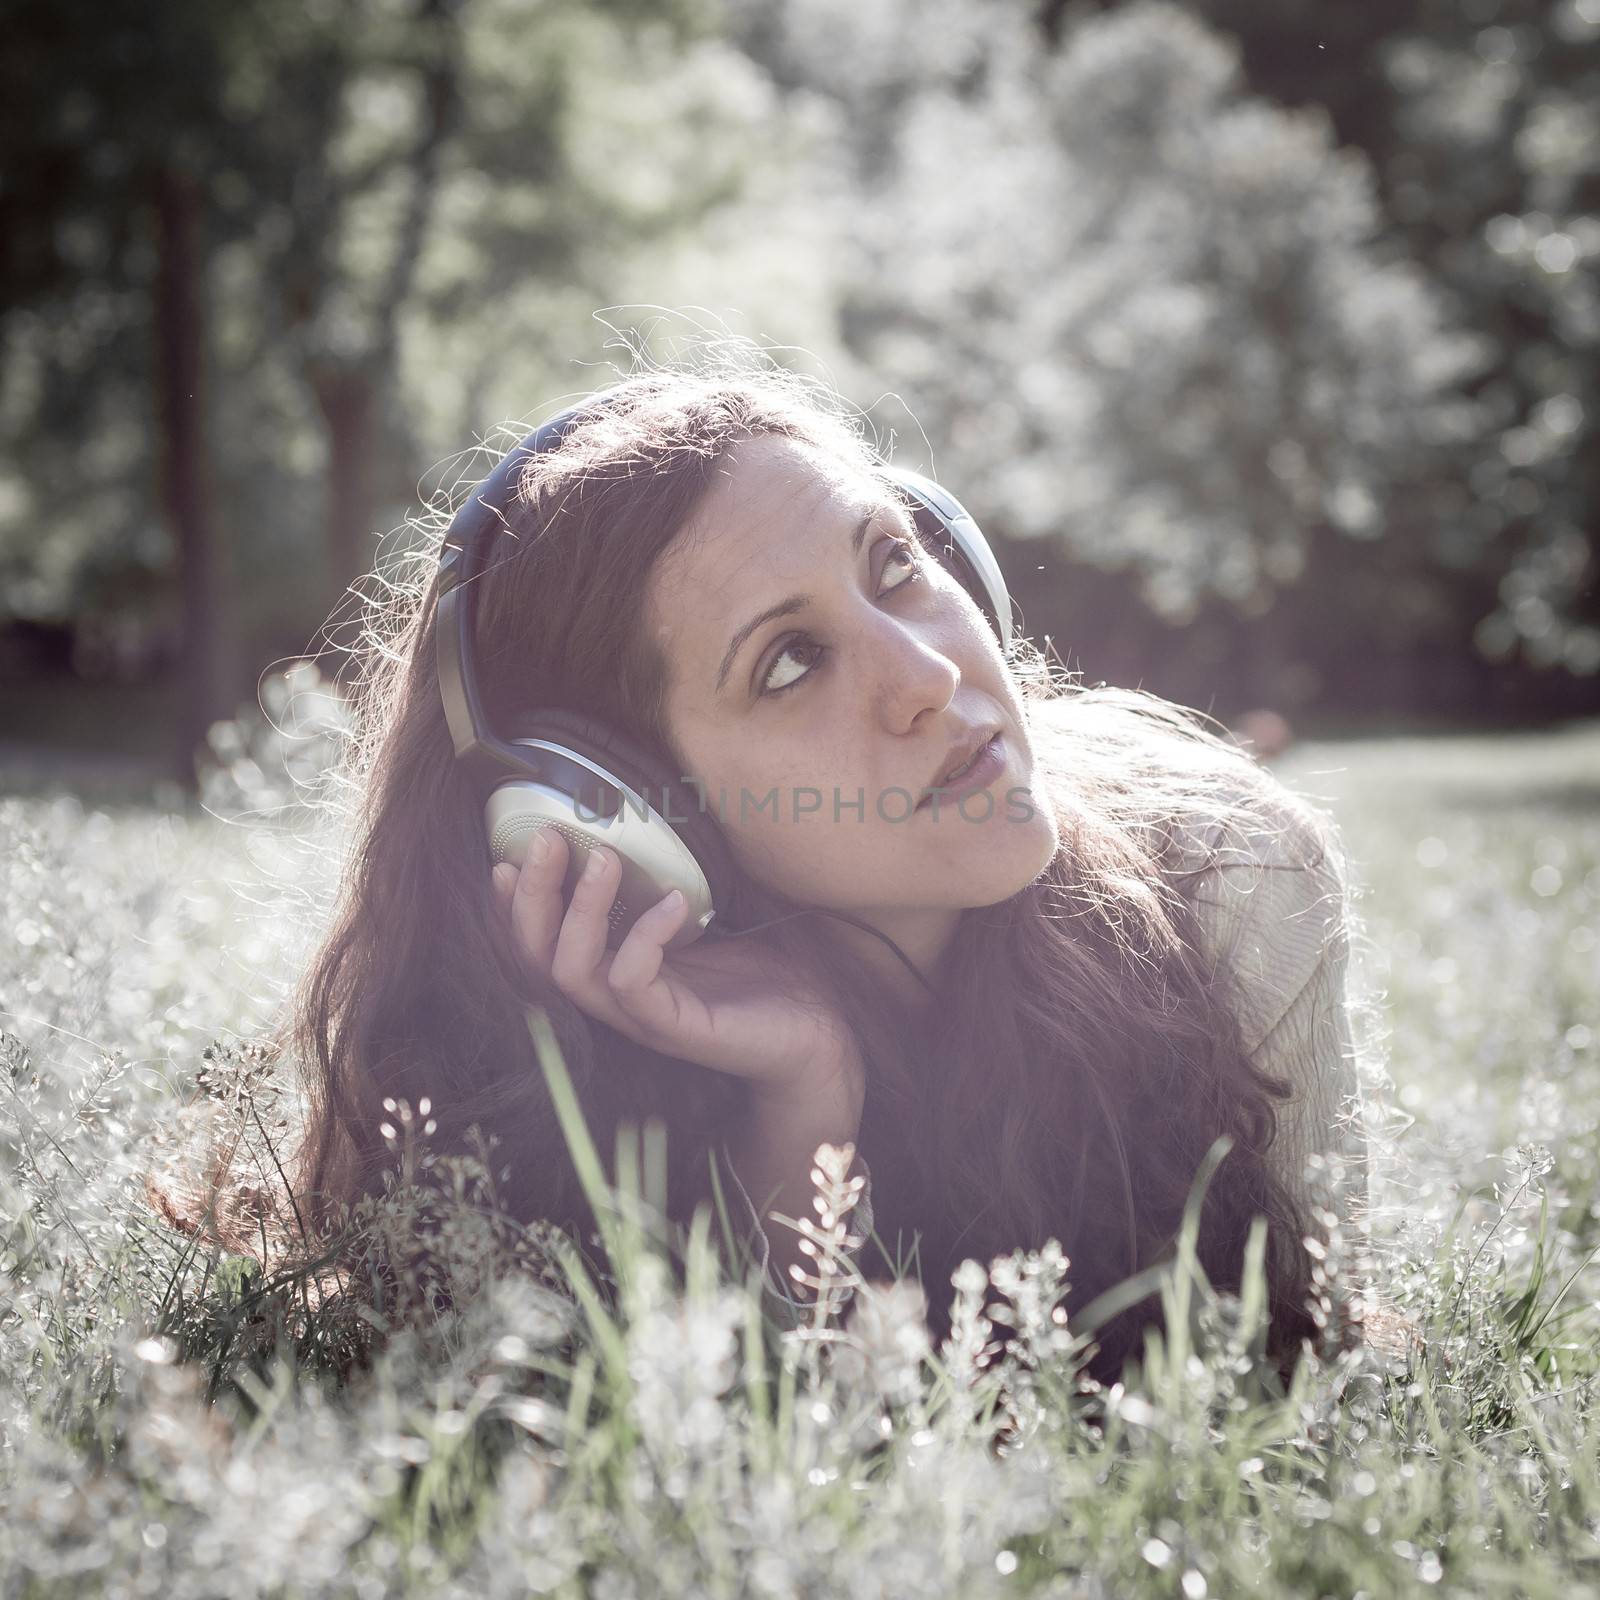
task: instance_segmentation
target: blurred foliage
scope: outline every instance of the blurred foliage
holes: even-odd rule
[[[948,0],[925,25],[945,47],[939,59],[916,63],[917,95],[897,102],[861,79],[861,61],[818,50],[809,63],[833,75],[869,204],[854,235],[860,259],[846,311],[873,369],[917,398],[919,419],[939,445],[935,467],[1017,539],[1061,534],[1077,554],[1100,565],[1136,563],[1160,607],[1179,616],[1208,588],[1246,605],[1301,574],[1306,540],[1323,527],[1365,538],[1381,532],[1380,501],[1392,501],[1447,420],[1449,386],[1471,360],[1416,271],[1382,262],[1365,249],[1378,223],[1365,166],[1335,152],[1323,119],[1293,118],[1242,93],[1232,47],[1170,7],[1135,6],[1073,33],[1058,54],[1040,53],[1027,23],[966,29],[965,50],[950,49],[963,8]],[[972,151],[985,151],[982,185],[949,181]]]
[[[175,162],[202,184],[206,195],[215,475],[244,590],[268,621],[309,631],[344,584],[373,564],[372,528],[397,518],[415,495],[420,423],[456,444],[479,428],[486,372],[519,346],[520,411],[553,380],[543,346],[562,319],[588,308],[608,257],[681,223],[726,193],[732,156],[715,168],[697,160],[699,141],[725,133],[739,97],[721,93],[694,0],[676,6],[523,4],[518,0],[368,0],[358,7],[252,0],[238,7],[134,7],[11,5],[7,28],[29,46],[6,54],[6,165],[37,180],[7,188],[3,298],[5,377],[0,412],[11,464],[0,490],[0,546],[10,612],[47,617],[103,605],[142,610],[140,585],[165,598],[172,551],[152,497],[153,420],[149,413],[150,172]],[[642,79],[697,130],[693,148],[667,138],[625,164],[620,119],[587,128],[597,95],[620,101]],[[660,104],[630,109],[635,130],[671,118]],[[427,352],[408,382],[399,372],[405,345]],[[47,505],[51,537],[36,537]],[[80,492],[87,462],[94,494]]]
[[[1120,675],[1190,700],[1309,709],[1580,709],[1600,667],[1594,349],[1600,329],[1600,0],[1421,0],[1333,11],[1298,0],[1189,0],[1189,4],[910,0],[551,0],[242,0],[228,7],[2,0],[9,45],[0,69],[0,618],[70,619],[78,670],[132,676],[178,659],[186,627],[155,478],[161,453],[151,387],[152,173],[180,168],[204,193],[209,427],[219,540],[229,546],[253,660],[298,653],[418,502],[480,474],[473,440],[610,380],[593,319],[627,346],[735,327],[835,379],[898,448],[958,491],[995,540],[1033,632],[1052,634],[1096,676]]]
[[[1514,656],[1586,674],[1600,669],[1600,569],[1595,552],[1596,505],[1600,492],[1595,445],[1600,304],[1600,7],[1595,0],[1404,0],[1381,8],[1264,4],[1259,0],[1192,0],[1194,10],[1242,40],[1249,81],[1274,98],[1325,106],[1339,138],[1370,156],[1395,246],[1423,265],[1455,320],[1478,338],[1481,356],[1463,392],[1468,409],[1449,470],[1437,481],[1428,555],[1442,566],[1493,586],[1494,607],[1482,619],[1475,642],[1493,660]]]

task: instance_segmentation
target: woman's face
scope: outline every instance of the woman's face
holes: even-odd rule
[[[762,435],[743,442],[727,457],[695,516],[658,561],[650,579],[645,615],[667,666],[666,726],[671,743],[748,874],[800,903],[853,912],[930,956],[962,908],[994,904],[1018,892],[1042,873],[1058,844],[1052,810],[1038,788],[1022,702],[992,628],[965,589],[918,541],[908,515],[861,469],[793,441]],[[997,728],[1003,766],[982,790],[916,806],[953,760],[951,750]]]

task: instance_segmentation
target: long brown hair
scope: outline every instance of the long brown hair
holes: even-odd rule
[[[1270,1348],[1291,1356],[1311,1332],[1300,1204],[1264,1160],[1285,1089],[1246,1057],[1225,975],[1207,969],[1183,881],[1206,864],[1192,852],[1199,818],[1220,846],[1276,782],[1180,708],[1142,693],[1084,686],[1025,644],[1014,663],[1060,822],[1061,848],[1037,881],[1002,903],[964,913],[925,1013],[907,1013],[837,946],[825,919],[795,918],[766,934],[827,978],[863,1043],[869,1075],[859,1147],[872,1169],[877,1232],[896,1259],[914,1237],[936,1337],[948,1330],[949,1276],[960,1261],[1061,1241],[1077,1306],[1151,1262],[1173,1239],[1196,1168],[1220,1133],[1234,1142],[1208,1188],[1198,1255],[1213,1284],[1237,1288],[1251,1218],[1269,1219]],[[387,576],[345,772],[359,801],[332,921],[294,996],[284,1035],[306,1074],[312,1114],[293,1180],[304,1226],[325,1226],[340,1204],[376,1191],[394,1160],[384,1100],[430,1101],[435,1150],[464,1148],[473,1127],[495,1131],[500,1204],[520,1219],[582,1224],[588,1215],[524,1017],[530,1003],[547,1010],[598,1150],[609,1158],[618,1125],[658,1119],[668,1127],[669,1211],[681,1221],[707,1196],[706,1156],[743,1105],[743,1082],[639,1047],[528,980],[512,962],[492,907],[481,796],[454,759],[434,669],[435,537]],[[532,708],[559,705],[611,722],[681,772],[661,718],[662,667],[641,617],[652,566],[693,513],[731,445],[762,433],[803,441],[882,471],[858,421],[826,386],[762,362],[643,369],[622,381],[614,404],[529,463],[482,582],[475,642],[488,713],[496,729],[513,737]],[[1158,1307],[1148,1300],[1103,1330],[1096,1371],[1115,1376]],[[746,909],[786,904],[744,883]]]

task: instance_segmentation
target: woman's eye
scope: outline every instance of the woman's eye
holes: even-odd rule
[[[814,642],[803,638],[797,638],[786,643],[775,657],[764,679],[765,692],[772,695],[780,694],[793,687],[809,675],[810,669],[791,675],[781,681],[777,681],[780,667],[787,658],[813,651],[819,659],[823,648]]]
[[[885,564],[886,569],[890,562],[898,560],[904,563],[914,577],[920,565],[919,550],[908,541],[896,540]],[[892,586],[897,588],[902,586],[899,582]]]
[[[763,681],[763,694],[770,696],[780,695],[797,686],[811,676],[815,665],[807,665],[803,671],[791,672],[780,682],[775,680],[785,659],[797,655],[804,657],[810,652],[812,663],[819,662],[826,653],[826,647],[802,635],[787,641],[773,658]],[[886,569],[892,562],[901,561],[909,570],[909,576],[889,585],[889,589],[896,590],[917,579],[920,562],[918,548],[906,540],[894,540],[884,564]]]

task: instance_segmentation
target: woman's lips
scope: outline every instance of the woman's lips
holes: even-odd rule
[[[958,801],[966,795],[986,789],[1006,770],[1008,755],[1003,735],[997,732],[981,749],[968,767],[956,777],[928,791],[915,809],[931,808],[935,797],[953,802]]]

